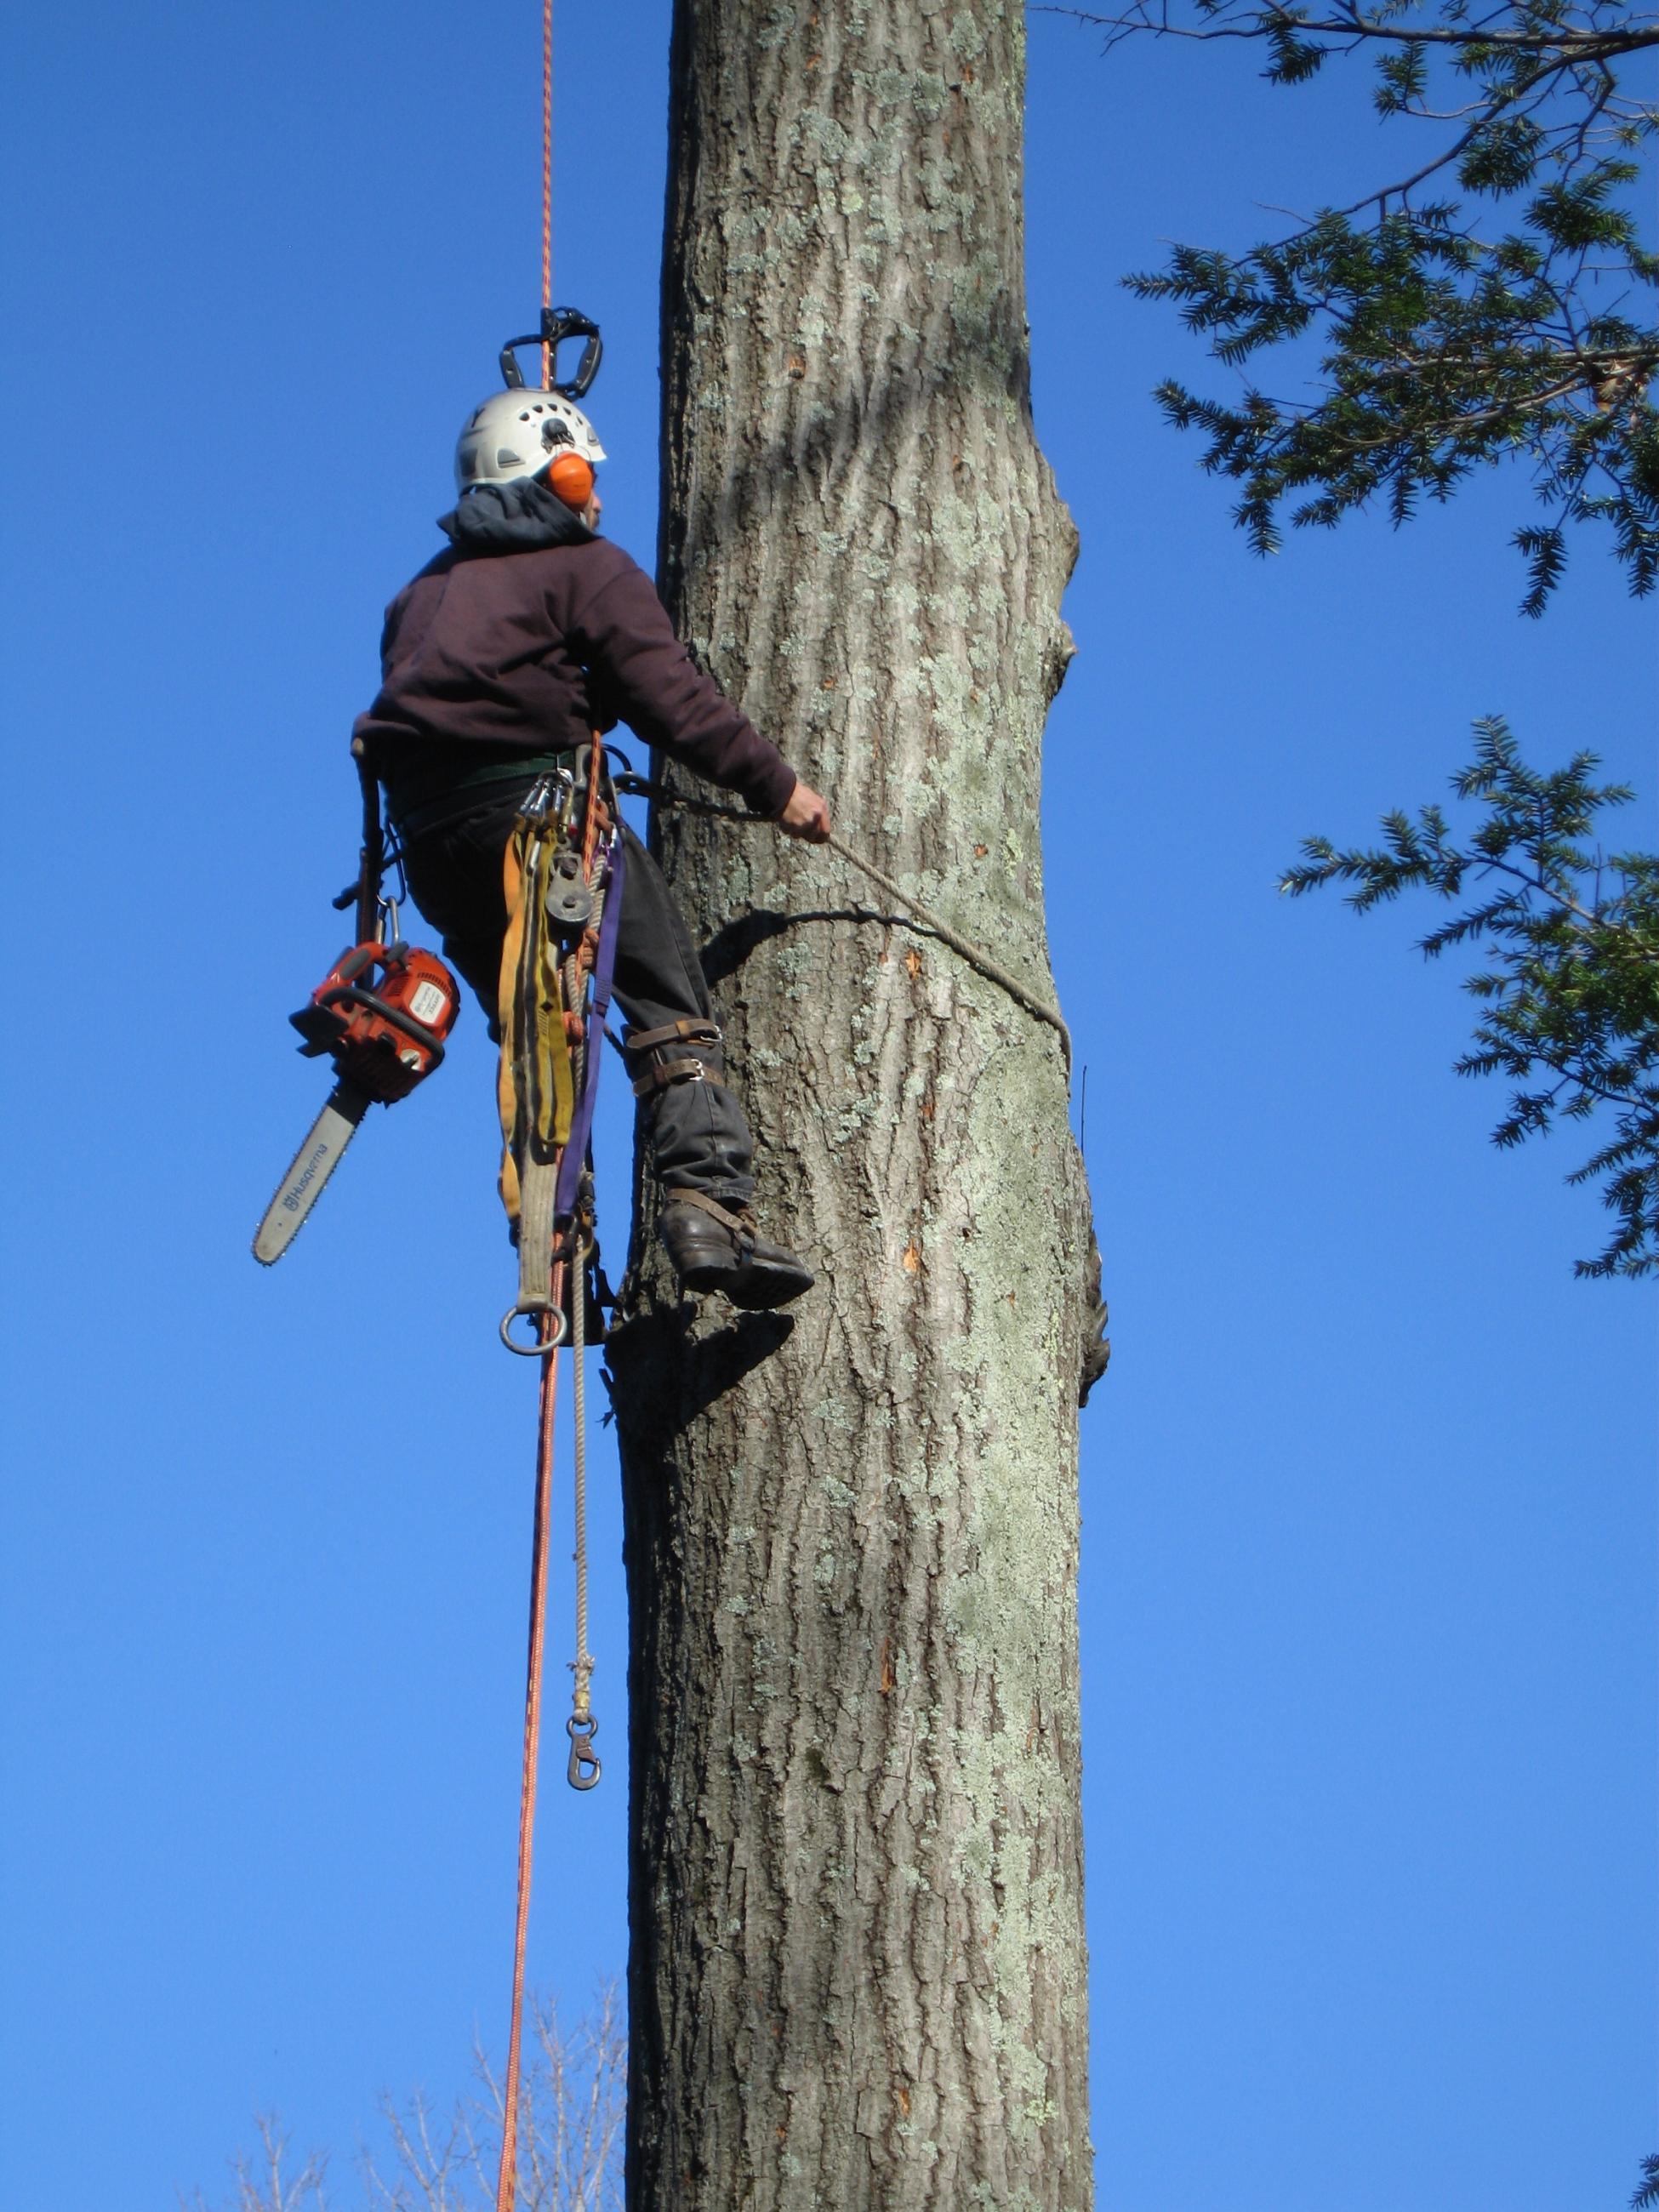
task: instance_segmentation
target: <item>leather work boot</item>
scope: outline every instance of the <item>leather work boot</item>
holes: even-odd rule
[[[734,1306],[750,1310],[770,1309],[788,1303],[814,1285],[814,1275],[791,1250],[760,1238],[752,1212],[747,1207],[733,1212],[698,1193],[667,1192],[658,1221],[659,1233],[684,1287],[695,1292],[721,1292]]]

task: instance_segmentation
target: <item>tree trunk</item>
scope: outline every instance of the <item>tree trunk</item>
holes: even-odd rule
[[[772,831],[668,811],[653,836],[705,951],[737,1084],[757,1127],[762,1222],[817,1267],[819,1286],[787,1315],[739,1316],[716,1300],[681,1304],[647,1243],[636,1241],[626,1324],[611,1345],[624,1469],[631,1620],[631,2032],[629,2204],[641,2212],[1085,2208],[1091,2203],[1075,1595],[1079,1379],[1098,1329],[1097,1265],[1058,1036],[937,940],[882,913],[846,863]],[[1071,648],[1058,611],[1075,538],[1030,427],[1022,233],[1023,20],[1016,0],[678,0],[664,300],[663,591],[691,649],[830,801],[848,842],[1048,995],[1038,821],[1041,730]]]

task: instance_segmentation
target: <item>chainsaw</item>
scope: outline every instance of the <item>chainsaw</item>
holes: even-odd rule
[[[304,1007],[289,1018],[302,1037],[301,1055],[332,1058],[337,1081],[270,1203],[253,1243],[254,1256],[265,1266],[276,1262],[303,1224],[371,1103],[401,1101],[442,1062],[445,1042],[459,1012],[460,994],[455,978],[434,954],[398,942],[371,940],[343,951]]]

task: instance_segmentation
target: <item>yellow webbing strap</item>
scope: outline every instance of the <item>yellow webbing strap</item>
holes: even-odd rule
[[[556,942],[546,927],[545,889],[550,860],[562,832],[552,809],[539,819],[519,818],[505,853],[502,879],[508,920],[502,951],[499,996],[500,1057],[498,1097],[504,1145],[499,1188],[509,1220],[518,1223],[520,1201],[519,1161],[527,1156],[550,1162],[568,1138],[574,1107],[574,1085],[560,995]]]

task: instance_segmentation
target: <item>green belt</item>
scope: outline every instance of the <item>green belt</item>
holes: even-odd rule
[[[571,749],[503,757],[498,754],[472,763],[459,748],[439,765],[428,761],[400,769],[393,764],[382,775],[389,810],[401,835],[408,838],[465,810],[470,795],[486,796],[490,789],[516,784],[526,786],[538,776],[569,764]]]

